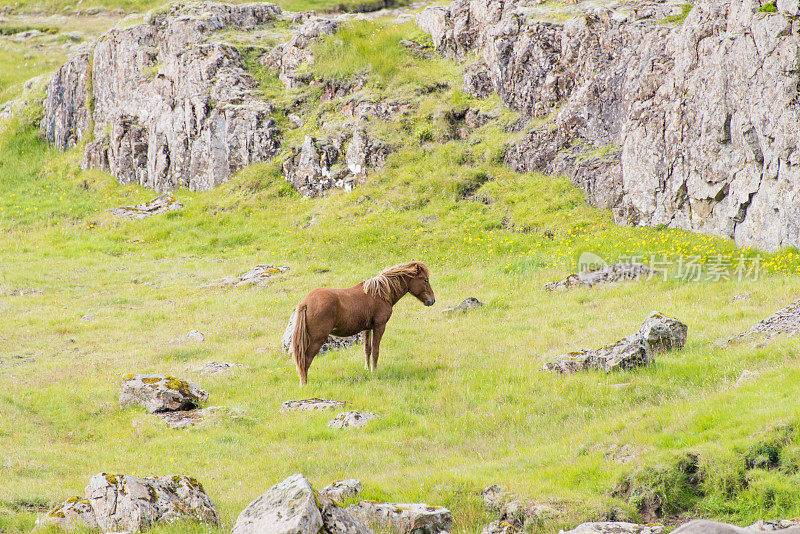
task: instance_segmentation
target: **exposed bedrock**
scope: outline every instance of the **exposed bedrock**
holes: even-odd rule
[[[667,25],[660,23],[677,9],[674,3],[623,6],[613,11],[600,7],[558,24],[536,21],[535,0],[511,3],[500,0],[456,0],[447,7],[430,7],[417,17],[417,23],[430,33],[439,53],[460,59],[476,51],[484,65],[466,69],[465,85],[480,94],[488,75],[493,90],[510,106],[521,111],[526,118],[548,117],[547,124],[532,129],[506,156],[506,161],[517,170],[568,173],[593,204],[613,209],[617,223],[668,226],[734,238],[739,245],[771,250],[800,244],[800,130],[798,46],[799,22],[780,1],[778,13],[759,12],[759,0],[699,0],[682,25]]]
[[[203,191],[219,185],[243,166],[272,157],[278,150],[280,133],[271,117],[273,106],[256,96],[256,82],[246,70],[243,56],[234,46],[208,40],[214,32],[227,29],[251,29],[275,19],[281,10],[272,4],[227,5],[207,2],[185,6],[177,4],[165,12],[151,16],[149,22],[111,31],[102,36],[93,48],[75,56],[56,72],[48,89],[41,128],[44,136],[62,150],[72,147],[88,135],[83,166],[108,170],[122,183],[136,183],[161,191],[182,187]]]

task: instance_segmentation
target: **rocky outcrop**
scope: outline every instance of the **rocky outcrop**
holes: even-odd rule
[[[339,26],[338,22],[327,18],[313,17],[304,22],[288,41],[275,47],[272,51],[260,57],[258,61],[263,65],[270,67],[276,71],[280,80],[284,83],[287,88],[293,88],[307,83],[311,80],[307,68],[298,73],[301,65],[309,65],[313,63],[313,56],[311,45],[322,36],[333,34]]]
[[[652,272],[650,268],[641,264],[631,263],[618,263],[604,266],[596,269],[592,268],[583,270],[577,273],[571,274],[564,279],[557,282],[551,282],[544,285],[543,289],[549,291],[561,291],[570,289],[581,286],[593,287],[594,285],[635,279],[644,276],[650,275]]]
[[[84,498],[72,497],[38,520],[37,525],[54,524],[62,528],[81,527],[93,529],[100,528],[103,532],[114,531],[139,532],[160,523],[170,523],[176,520],[192,520],[217,525],[219,520],[216,508],[199,482],[188,476],[165,476],[141,478],[129,475],[119,475],[102,473],[92,477],[87,485]]]
[[[517,170],[568,173],[593,204],[613,209],[616,222],[638,225],[662,225],[735,238],[737,243],[769,250],[800,244],[800,108],[796,104],[800,73],[796,60],[800,27],[793,19],[797,8],[779,3],[779,13],[758,12],[761,1],[702,0],[696,3],[683,24],[660,24],[677,6],[669,2],[635,7],[621,5],[613,11],[593,5],[583,15],[558,24],[536,20],[535,0],[510,3],[497,0],[456,0],[447,7],[429,8],[417,17],[417,23],[431,34],[438,52],[459,59],[477,51],[485,66],[466,71],[465,84],[480,95],[487,73],[493,90],[509,105],[530,118],[552,114],[547,125],[537,127],[507,152],[506,161]]]
[[[168,375],[156,374],[132,374],[124,377],[119,397],[119,403],[121,407],[132,405],[140,405],[144,407],[151,413],[191,409],[208,400],[208,393],[197,385],[189,381]]]
[[[107,169],[122,183],[136,183],[162,192],[185,186],[193,190],[207,190],[224,182],[243,166],[270,158],[278,151],[280,133],[271,117],[274,107],[256,96],[256,80],[246,71],[243,54],[233,46],[208,40],[216,32],[228,29],[251,29],[276,19],[281,10],[272,4],[227,5],[205,2],[186,6],[178,5],[151,16],[149,22],[111,31],[102,36],[92,49],[76,55],[57,71],[48,88],[41,127],[44,137],[63,150],[86,138],[84,167]]]
[[[800,333],[800,299],[788,305],[744,331],[730,339],[729,341],[759,340],[767,342],[780,335],[792,336]]]
[[[443,532],[449,532],[452,526],[452,514],[448,509],[436,506],[430,506],[423,503],[403,504],[381,503],[369,501],[363,501],[345,508],[348,512],[369,526],[380,531],[415,534],[439,534]]]
[[[655,355],[661,352],[681,348],[685,345],[688,327],[676,319],[653,312],[643,323],[637,332],[612,344],[597,349],[577,351],[562,355],[551,362],[544,363],[544,370],[562,373],[572,373],[584,370],[599,370],[607,372],[618,370],[631,370],[652,363]]]

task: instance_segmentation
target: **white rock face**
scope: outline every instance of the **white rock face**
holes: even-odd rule
[[[274,107],[255,96],[256,81],[246,72],[243,55],[234,46],[208,41],[212,33],[227,29],[250,29],[273,20],[280,14],[280,8],[271,4],[247,4],[232,6],[211,2],[173,6],[167,12],[154,15],[148,23],[112,30],[101,37],[91,50],[80,53],[59,69],[52,79],[45,101],[41,129],[46,139],[62,150],[73,146],[88,133],[94,138],[86,147],[84,166],[108,170],[122,183],[136,183],[162,192],[185,186],[193,190],[207,190],[220,184],[245,165],[270,158],[279,148],[279,132],[271,116]]]
[[[195,383],[168,375],[156,374],[137,374],[124,377],[119,397],[120,406],[140,405],[146,408],[150,413],[191,409],[208,400],[208,393]]]
[[[797,0],[779,0],[779,13],[761,13],[759,0],[698,0],[683,24],[659,24],[676,7],[673,1],[632,10],[623,4],[613,11],[591,5],[582,16],[567,20],[563,25],[535,20],[538,1],[454,0],[448,7],[430,7],[417,17],[417,24],[429,32],[439,53],[459,57],[478,52],[494,90],[506,103],[529,117],[542,117],[558,108],[550,123],[533,130],[506,154],[506,162],[518,170],[569,173],[594,205],[613,209],[617,222],[636,225],[660,225],[731,237],[740,245],[770,250],[800,244],[800,110],[796,104],[800,74],[796,64],[800,23],[791,18],[798,13]],[[610,153],[585,160],[577,156],[606,147]]]
[[[452,527],[452,514],[448,509],[423,503],[402,504],[380,503],[369,501],[363,501],[345,508],[347,511],[367,525],[377,530],[402,533],[425,534],[439,534],[443,532],[449,532]]]
[[[233,534],[318,534],[323,525],[322,517],[318,508],[314,492],[308,480],[300,474],[296,474],[271,487],[268,491],[252,502],[248,506],[239,516],[233,529]]]

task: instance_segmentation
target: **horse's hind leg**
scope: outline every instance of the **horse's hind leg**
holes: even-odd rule
[[[373,372],[377,370],[380,344],[381,339],[383,334],[385,330],[385,324],[383,325],[375,326],[372,332],[371,369]]]
[[[365,357],[365,369],[370,369],[371,367],[372,334],[372,330],[364,330],[362,333],[364,343]]]
[[[318,353],[327,338],[327,336],[323,341],[312,339],[307,349],[305,363],[305,367],[304,371],[303,376],[307,380],[308,371],[314,358]],[[303,382],[301,385],[305,385]]]

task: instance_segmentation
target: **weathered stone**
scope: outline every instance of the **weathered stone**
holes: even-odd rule
[[[48,90],[41,127],[45,137],[62,149],[68,148],[90,132],[93,138],[84,151],[84,167],[100,168],[111,173],[122,183],[136,183],[162,192],[185,186],[193,190],[206,190],[221,184],[246,165],[271,158],[279,149],[280,133],[271,117],[273,106],[257,97],[257,81],[246,71],[243,54],[233,46],[208,40],[214,33],[226,29],[250,29],[275,19],[281,10],[272,4],[225,5],[213,2],[202,2],[197,4],[176,5],[151,17],[150,22],[112,30],[102,36],[91,49],[74,57],[56,72]]]
[[[688,327],[676,319],[667,317],[654,311],[644,322],[637,332],[614,343],[598,349],[573,352],[559,356],[553,361],[544,363],[544,370],[562,373],[571,373],[584,370],[602,370],[608,372],[616,370],[630,370],[653,363],[654,354],[683,347],[685,343]]]
[[[351,428],[360,428],[368,424],[372,420],[378,417],[374,414],[369,412],[351,411],[349,412],[341,412],[332,420],[328,422],[328,427],[336,429]]]
[[[293,411],[320,410],[324,410],[343,407],[345,403],[341,401],[321,399],[322,398],[312,398],[308,399],[287,401],[283,402],[279,412],[283,413]]]
[[[637,334],[643,338],[649,345],[654,355],[664,352],[682,348],[686,342],[688,330],[688,326],[674,318],[667,317],[657,312],[653,312],[643,323]]]
[[[150,413],[191,409],[208,400],[208,393],[192,382],[168,375],[158,374],[137,374],[124,376],[119,398],[120,406],[140,405],[146,408]]]
[[[216,508],[200,484],[194,478],[186,476],[166,476],[143,478],[126,475],[103,474],[93,475],[86,488],[86,496],[94,511],[98,526],[105,531],[118,530],[141,531],[161,522],[169,523],[178,519],[197,520],[215,525],[219,522]]]
[[[342,502],[347,499],[355,497],[362,491],[363,487],[360,481],[356,479],[346,479],[344,480],[336,481],[330,484],[321,490],[319,494],[321,499],[324,498],[337,502]]]
[[[207,374],[218,374],[231,372],[245,367],[241,364],[229,362],[222,362],[210,361],[196,368],[196,371]]]
[[[789,519],[785,520],[759,520],[745,528],[757,531],[780,531],[795,527],[800,527],[800,519]]]
[[[757,339],[768,341],[780,335],[794,336],[800,332],[800,299],[790,304],[730,339],[729,341],[737,341]]]
[[[295,474],[271,487],[268,491],[249,504],[239,515],[233,529],[233,534],[318,534],[323,525],[322,517],[318,508],[315,494],[308,480],[300,474]]]
[[[97,521],[89,500],[85,498],[75,496],[68,499],[51,510],[45,515],[38,518],[36,522],[36,528],[43,527],[50,525],[54,525],[63,530],[70,530],[77,527],[83,527],[91,529],[98,528]]]
[[[372,528],[378,530],[414,534],[439,534],[443,532],[449,532],[452,526],[452,514],[446,508],[435,506],[429,506],[423,503],[405,504],[379,503],[371,501],[364,501],[350,506],[346,510]]]
[[[329,534],[374,534],[372,530],[365,525],[362,521],[345,509],[340,507],[328,500],[322,499],[324,503],[321,512],[325,532]]]
[[[650,275],[652,271],[649,267],[640,264],[632,263],[618,263],[604,266],[597,269],[591,269],[572,274],[563,280],[556,282],[551,282],[544,285],[542,289],[550,291],[559,291],[569,289],[580,286],[586,286],[591,287],[598,284],[630,280]]]
[[[442,313],[449,314],[464,313],[470,310],[482,307],[485,304],[476,298],[472,297],[468,297],[458,305],[453,307],[447,308],[442,311]]]
[[[274,276],[284,273],[291,269],[287,266],[259,265],[240,275],[227,277],[220,280],[219,285],[235,288],[239,288],[265,284]]]
[[[765,531],[770,531],[773,522],[758,522],[746,528],[720,522],[705,520],[694,520],[679,527],[672,532],[676,534],[752,534]],[[773,530],[786,534],[800,534],[800,527],[798,527],[796,522],[789,521],[787,522],[777,522],[779,525],[786,524],[788,528],[779,528]]]
[[[492,94],[494,90],[488,66],[484,62],[472,63],[463,69],[463,91],[470,96],[477,98],[485,98]]]
[[[186,335],[186,339],[190,341],[199,342],[203,342],[205,339],[205,335],[195,329],[191,329]]]
[[[319,141],[307,135],[301,147],[293,149],[292,154],[283,162],[283,177],[299,192],[306,197],[317,197],[332,189],[337,188],[351,190],[354,185],[354,178],[348,174],[339,162],[341,153],[332,145],[323,141]]]
[[[567,532],[561,531],[565,534],[662,534],[664,527],[660,525],[646,525],[622,522],[590,522],[580,524],[575,528]]]
[[[173,429],[179,429],[188,428],[197,425],[209,424],[220,421],[224,418],[231,419],[249,419],[242,411],[222,406],[211,406],[206,408],[189,410],[156,412],[154,415],[161,419],[167,426]]]
[[[321,354],[333,350],[345,349],[355,344],[361,343],[362,339],[362,335],[360,332],[352,336],[345,337],[329,336],[327,341],[323,344],[319,352]],[[291,347],[296,319],[296,308],[290,317],[288,324],[281,339],[281,346],[284,352],[291,352]]]
[[[484,506],[487,510],[494,511],[499,511],[503,504],[513,499],[514,495],[503,490],[497,485],[492,485],[485,488],[481,491],[481,495]]]
[[[183,204],[176,200],[171,194],[167,193],[159,196],[147,202],[132,206],[127,206],[111,209],[110,212],[114,215],[121,218],[136,219],[147,218],[156,215],[184,208]]]
[[[490,523],[482,529],[481,534],[521,534],[523,531],[512,523],[505,520],[498,520]]]
[[[312,45],[322,36],[333,34],[338,27],[338,22],[330,19],[313,16],[303,22],[301,27],[292,36],[289,41],[277,46],[270,52],[259,58],[259,63],[277,70],[279,79],[290,89],[310,82],[310,77],[307,70],[298,73],[301,65],[313,63]]]

